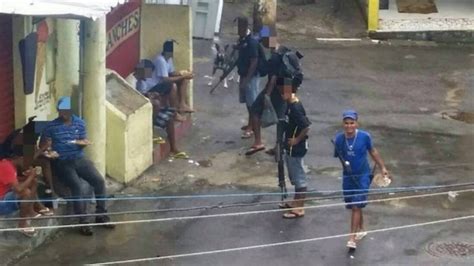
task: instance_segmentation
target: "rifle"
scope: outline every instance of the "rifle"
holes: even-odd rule
[[[284,169],[283,152],[284,148],[283,137],[285,120],[283,119],[279,119],[279,121],[277,125],[277,142],[275,152],[275,159],[277,163],[278,167],[278,186],[280,187],[281,193],[281,200],[284,201],[287,197],[288,196],[287,191],[284,173]]]
[[[238,45],[232,45],[232,50],[229,56],[227,57],[226,55],[226,60],[224,60],[224,63],[221,69],[222,69],[223,72],[218,82],[214,85],[210,91],[211,95],[214,91],[220,84],[233,70],[236,67],[238,58]]]

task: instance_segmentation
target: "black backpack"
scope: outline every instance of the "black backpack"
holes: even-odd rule
[[[303,81],[304,75],[299,61],[304,56],[297,51],[295,51],[283,46],[278,49],[278,53],[280,54],[282,62],[278,76],[291,79],[294,86],[299,87]]]

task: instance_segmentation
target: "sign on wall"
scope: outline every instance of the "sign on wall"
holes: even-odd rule
[[[128,3],[121,5],[113,10],[108,14],[106,19],[107,29],[107,37],[106,54],[107,52],[106,64],[107,68],[112,69],[125,78],[133,71],[135,64],[139,61],[140,29],[140,2],[128,2]]]

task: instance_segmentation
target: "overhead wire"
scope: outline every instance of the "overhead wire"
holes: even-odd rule
[[[88,226],[101,226],[110,224],[113,225],[160,222],[171,221],[179,221],[197,219],[219,218],[226,217],[249,215],[269,213],[284,212],[289,210],[304,209],[309,209],[326,208],[347,205],[343,202],[341,203],[336,203],[321,205],[300,207],[296,208],[262,210],[241,212],[237,212],[191,216],[183,216],[163,218],[147,219],[136,220],[114,221],[103,223],[76,224],[43,226],[31,226],[31,228],[40,230],[47,229],[74,228]],[[450,192],[439,192],[437,193],[432,193],[415,195],[398,197],[393,197],[381,199],[353,202],[350,204],[357,204],[370,203],[383,202],[395,200],[402,200],[418,198],[437,196],[448,194]],[[20,228],[0,228],[0,232],[9,232],[23,230]],[[472,192],[474,189],[468,189],[464,190],[459,190],[455,192],[459,193]]]

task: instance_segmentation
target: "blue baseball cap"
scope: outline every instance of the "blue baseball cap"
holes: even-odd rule
[[[345,111],[344,111],[342,115],[343,119],[343,120],[347,118],[349,118],[353,120],[357,120],[358,119],[358,115],[356,111],[354,110],[347,110]]]
[[[71,110],[71,98],[68,96],[63,96],[58,100],[57,107],[58,110]]]

